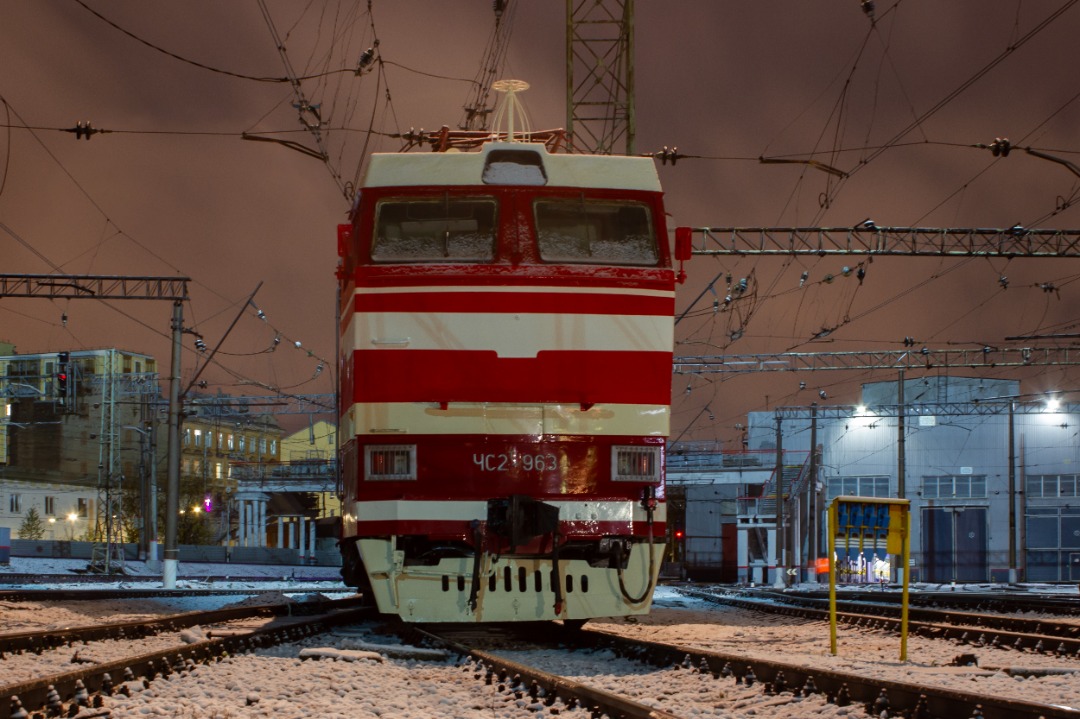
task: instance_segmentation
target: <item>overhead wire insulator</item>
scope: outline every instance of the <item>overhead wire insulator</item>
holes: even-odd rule
[[[81,138],[90,139],[91,135],[107,133],[112,131],[94,128],[89,120],[85,122],[78,122],[74,128],[65,129],[64,131],[69,132],[74,134],[77,140]]]
[[[1006,138],[1002,138],[998,137],[988,146],[995,158],[996,156],[1007,157],[1012,148],[1010,141]]]
[[[361,53],[354,73],[357,77],[362,74],[364,70],[371,66],[375,58],[375,50],[373,46]]]
[[[677,147],[669,148],[665,145],[660,152],[654,153],[654,157],[661,160],[662,164],[667,165],[669,160],[673,167],[677,162],[677,160],[685,156],[678,153]]]

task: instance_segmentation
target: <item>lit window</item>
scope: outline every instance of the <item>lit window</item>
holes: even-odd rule
[[[194,446],[197,447],[201,446],[202,440],[202,430],[198,429],[194,429]]]
[[[229,434],[227,438],[227,445],[229,450],[232,451],[234,448],[234,434]]]
[[[241,435],[238,442],[238,448],[240,452],[246,452],[246,440],[245,436]]]

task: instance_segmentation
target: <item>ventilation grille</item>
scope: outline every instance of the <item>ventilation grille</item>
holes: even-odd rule
[[[365,479],[369,481],[390,481],[417,480],[416,461],[416,445],[370,445],[365,447]]]
[[[659,447],[651,446],[613,446],[612,451],[612,481],[625,481],[659,483],[660,479],[661,456]]]

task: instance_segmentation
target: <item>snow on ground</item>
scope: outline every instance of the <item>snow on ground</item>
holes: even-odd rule
[[[891,680],[938,684],[958,690],[1080,708],[1080,660],[1024,653],[996,648],[970,646],[912,635],[908,639],[908,662],[899,661],[900,639],[896,634],[838,625],[838,655],[830,655],[829,623],[725,607],[682,595],[670,588],[660,586],[654,595],[653,611],[647,616],[591,621],[590,628],[632,637],[722,652],[745,654],[758,658],[880,677]],[[1067,673],[1026,678],[1009,676],[1007,669],[1067,670]],[[953,666],[953,660],[962,654],[975,654],[978,666]]]
[[[156,680],[130,697],[114,696],[105,703],[113,719],[143,719],[160,716],[170,719],[231,719],[265,717],[279,719],[371,719],[391,717],[398,719],[514,719],[552,716],[548,708],[526,696],[521,700],[474,679],[473,673],[446,660],[402,659],[384,655],[379,660],[352,655],[351,660],[326,658],[303,660],[298,656],[304,648],[347,651],[356,635],[342,636],[322,636],[229,658],[212,666],[201,666],[188,675]],[[569,710],[563,707],[559,715],[568,719],[582,719],[591,715],[583,709]],[[388,642],[384,637],[369,637],[365,645]]]
[[[444,659],[401,656],[401,650],[380,652],[381,660],[363,656],[392,640],[354,629],[232,657],[187,675],[155,680],[145,690],[139,684],[130,698],[118,696],[107,701],[114,719],[237,719],[250,717],[371,719],[375,717],[489,719],[551,716],[550,709],[527,698],[517,699],[473,678],[473,672]],[[681,595],[674,588],[658,587],[651,615],[589,622],[589,628],[653,640],[878,676],[895,681],[931,682],[956,689],[1076,707],[1080,706],[1080,661],[969,646],[910,636],[907,662],[899,661],[899,636],[839,626],[839,656],[829,655],[829,624],[720,606]],[[582,678],[593,677],[601,689],[630,691],[634,697],[686,716],[795,718],[813,715],[851,719],[864,716],[859,707],[841,708],[782,695],[762,704],[757,693],[726,680],[716,680],[691,672],[645,667],[601,654],[582,654],[575,658],[552,655],[550,670]],[[0,623],[7,632],[45,626],[56,628],[156,614],[222,607],[239,601],[236,596],[214,597],[32,603],[0,602]],[[258,588],[301,593],[303,583],[287,578],[293,567],[241,567],[237,565],[182,565],[180,576],[200,587],[210,575],[254,576],[247,571],[261,571],[267,577],[286,576],[285,582],[257,583]],[[1026,678],[1008,675],[1006,668],[1067,672]],[[979,666],[952,666],[955,656],[975,653]],[[570,719],[588,716],[587,711],[562,709],[560,716]],[[7,571],[49,573],[56,569],[16,567]],[[302,660],[299,653],[306,648],[325,658]],[[101,661],[106,649],[96,645],[86,650]],[[524,662],[543,659],[539,654],[519,658]],[[331,568],[294,568],[300,570],[336,571]],[[198,566],[193,580],[185,568]]]
[[[177,579],[204,580],[208,577],[227,577],[340,580],[339,568],[332,566],[317,566],[178,562]],[[5,574],[77,575],[85,573],[88,562],[82,559],[70,559],[27,557],[10,557],[10,565],[0,565],[0,581]],[[124,564],[124,573],[134,578],[162,577],[162,561],[126,560]]]

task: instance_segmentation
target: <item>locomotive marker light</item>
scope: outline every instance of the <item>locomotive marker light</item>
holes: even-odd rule
[[[910,500],[905,499],[840,496],[833,500],[828,509],[829,610],[830,614],[830,650],[832,655],[837,655],[836,600],[836,538],[841,535],[845,541],[855,536],[859,542],[861,558],[862,540],[868,536],[876,543],[878,539],[885,539],[887,554],[901,554],[904,568],[908,568],[910,556]],[[908,608],[909,604],[909,571],[903,571],[901,614],[901,638],[900,661],[907,661]]]

